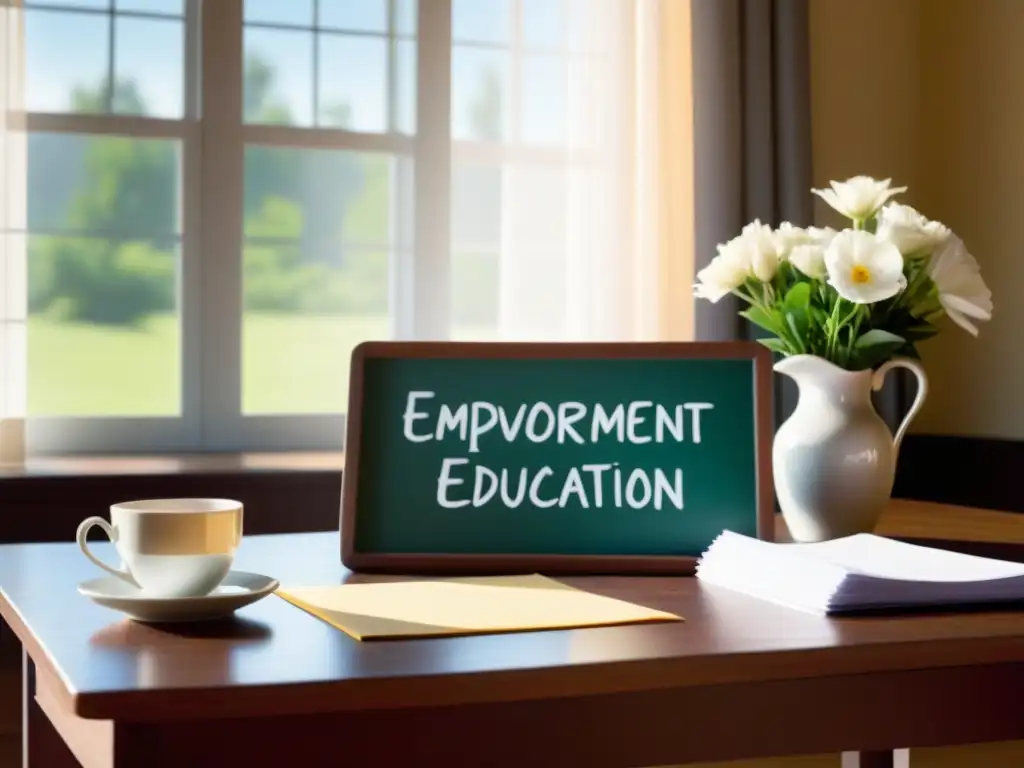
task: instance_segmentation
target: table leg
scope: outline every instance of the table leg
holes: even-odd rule
[[[848,752],[842,753],[842,768],[910,768],[910,749],[905,749],[892,750]]]
[[[35,699],[35,666],[27,652],[22,650],[22,768],[80,768],[80,764],[71,752]]]

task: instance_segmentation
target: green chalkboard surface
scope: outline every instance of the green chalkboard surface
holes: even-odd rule
[[[771,361],[770,352],[755,343],[510,343],[369,342],[353,352],[342,508],[342,560],[352,570],[480,572],[692,572],[695,559],[724,528],[750,535],[771,536],[773,494],[770,473]]]

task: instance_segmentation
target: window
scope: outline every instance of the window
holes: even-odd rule
[[[400,256],[399,224],[412,215],[399,191],[411,183],[411,147],[408,137],[415,127],[416,6],[407,0],[307,0],[289,3],[245,0],[243,24],[243,151],[242,242],[241,412],[243,421],[260,416],[337,414],[346,411],[348,362],[352,349],[363,340],[393,337],[391,280]],[[318,428],[307,424],[307,435]]]
[[[184,362],[187,356],[182,320],[190,306],[180,279],[190,265],[188,191],[195,186],[194,169],[199,135],[196,124],[198,80],[192,63],[198,40],[194,8],[183,0],[71,0],[45,3],[28,1],[22,16],[26,172],[25,213],[20,223],[27,273],[27,413],[33,419],[30,434],[40,449],[88,447],[95,441],[123,448],[136,436],[155,447],[185,445],[188,441]]]
[[[28,276],[28,387],[29,442],[35,452],[154,450],[336,449],[343,443],[350,352],[362,340],[386,338],[562,338],[569,328],[560,293],[581,274],[579,262],[565,256],[575,235],[566,224],[596,210],[579,195],[580,174],[603,172],[588,150],[605,132],[607,121],[582,118],[573,81],[601,84],[582,91],[609,107],[616,90],[603,67],[615,16],[595,13],[587,0],[23,0],[24,91],[27,144],[27,214],[21,230]],[[513,293],[521,303],[511,326],[507,315]]]
[[[568,334],[564,304],[568,284],[575,279],[572,239],[580,233],[570,224],[579,213],[579,186],[588,168],[599,165],[586,154],[590,132],[601,120],[615,119],[612,112],[602,114],[577,101],[617,86],[615,79],[605,79],[599,65],[611,47],[599,38],[597,19],[606,19],[624,5],[607,2],[524,0],[453,0],[451,83],[451,201],[452,237],[450,332],[455,339],[497,338],[499,329],[513,336],[555,340]]]

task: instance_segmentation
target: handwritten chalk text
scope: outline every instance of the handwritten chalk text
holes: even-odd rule
[[[403,415],[403,435],[412,443],[449,440],[467,443],[469,453],[479,453],[481,438],[489,434],[499,436],[511,444],[521,436],[535,444],[553,440],[559,444],[574,443],[580,444],[597,443],[607,435],[620,443],[643,444],[652,442],[661,443],[668,441],[702,443],[702,414],[715,406],[708,402],[686,402],[667,406],[644,400],[618,404],[608,409],[599,402],[591,406],[575,401],[552,404],[541,402],[519,405],[511,411],[486,401],[459,404],[454,407],[444,403],[434,410],[429,410],[436,393],[429,391],[410,391]]]
[[[677,468],[669,474],[658,468],[651,473],[639,468],[624,473],[617,463],[585,464],[578,468],[573,467],[560,478],[549,465],[534,471],[524,468],[513,471],[506,469],[494,470],[481,464],[471,465],[468,458],[454,457],[443,459],[437,486],[437,504],[444,508],[481,507],[491,502],[497,496],[505,507],[515,509],[525,502],[536,508],[566,507],[572,502],[585,509],[607,507],[641,509],[652,507],[657,510],[670,506],[680,510],[684,508],[682,470]]]

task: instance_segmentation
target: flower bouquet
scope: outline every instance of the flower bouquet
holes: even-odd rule
[[[757,340],[781,356],[774,368],[797,382],[799,396],[793,413],[777,428],[772,451],[774,486],[789,531],[795,541],[818,541],[872,530],[890,496],[901,439],[925,399],[928,377],[918,361],[917,343],[936,335],[943,314],[975,336],[978,322],[991,319],[992,301],[977,264],[960,239],[946,225],[929,220],[913,208],[889,201],[906,189],[890,187],[890,181],[859,176],[813,192],[850,220],[850,226],[838,231],[828,228],[799,228],[784,222],[777,230],[754,220],[735,238],[719,246],[717,256],[697,275],[696,296],[714,302],[732,293],[746,303],[740,314],[771,335]],[[912,370],[918,383],[915,399],[893,434],[871,405],[870,394],[882,387],[887,372],[896,366]]]
[[[889,201],[907,189],[865,176],[858,176],[813,192],[850,220],[850,226],[839,231],[829,228],[801,228],[784,223],[775,230],[757,220],[747,225],[737,237],[719,246],[717,256],[697,274],[696,297],[715,302],[732,293],[748,305],[739,314],[772,335],[758,341],[783,356],[815,355],[849,371],[873,369],[893,356],[919,358],[916,345],[938,333],[937,323],[944,315],[975,336],[978,332],[976,322],[992,319],[992,300],[977,263],[961,241],[945,224],[929,220],[912,207]]]

